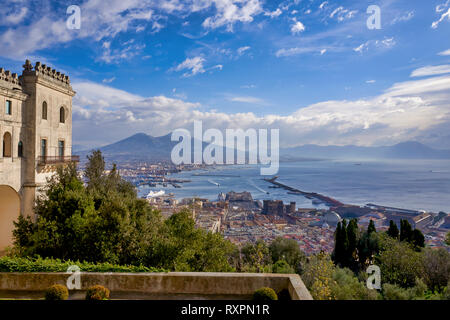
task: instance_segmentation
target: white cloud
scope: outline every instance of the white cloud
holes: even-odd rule
[[[82,21],[80,30],[70,30],[66,28],[66,16],[42,6],[42,11],[39,11],[40,7],[36,5],[28,23],[6,29],[0,36],[0,48],[3,56],[11,57],[13,59],[21,59],[37,50],[42,49],[69,42],[75,39],[91,39],[97,41],[114,38],[118,34],[130,30],[135,30],[138,24],[147,23],[151,23],[160,17],[154,15],[150,3],[137,0],[110,0],[106,6],[103,1],[97,0],[89,0],[80,5],[82,16]]]
[[[105,41],[102,46],[103,50],[102,55],[98,57],[98,60],[108,63],[117,63],[121,60],[127,60],[132,58],[140,54],[145,47],[145,44],[132,44],[135,42],[131,40],[127,42],[129,43],[125,43],[120,46],[120,49],[111,49],[111,42]]]
[[[366,82],[367,84],[371,84],[376,83],[376,80],[367,80]]]
[[[4,20],[6,23],[15,25],[23,21],[26,16],[28,12],[28,8],[24,7],[23,7],[19,10],[15,12],[8,12],[5,17]]]
[[[197,56],[198,57],[188,58],[173,69],[173,70],[178,71],[188,70],[191,72],[187,72],[183,74],[184,77],[188,77],[193,76],[200,73],[200,74],[205,72],[204,65],[205,60],[203,57]]]
[[[434,29],[436,29],[439,25],[442,22],[447,18],[448,21],[450,21],[450,7],[446,12],[442,14],[439,20],[433,22],[431,26]]]
[[[236,102],[246,103],[253,104],[265,104],[265,101],[259,98],[249,96],[245,96],[243,97],[233,97],[228,99],[229,101]]]
[[[67,16],[59,11],[49,9],[47,5],[33,6],[31,11],[31,2],[12,0],[3,0],[1,8],[10,8],[0,13],[0,25],[6,25],[6,29],[0,34],[0,50],[2,56],[17,60],[22,60],[37,50],[53,47],[59,44],[64,44],[76,39],[87,39],[96,42],[112,41],[118,34],[130,31],[141,32],[148,30],[152,33],[158,32],[163,28],[168,14],[176,14],[184,19],[193,13],[201,11],[213,14],[204,20],[203,26],[208,29],[214,29],[224,26],[231,32],[234,24],[238,22],[252,22],[255,16],[263,12],[261,0],[188,0],[184,1],[174,0],[109,0],[106,5],[104,0],[86,0],[80,5],[82,18],[80,30],[67,30],[66,25]],[[121,55],[122,48],[118,48],[116,53],[110,59],[106,53],[103,61],[115,61],[115,57]],[[28,18],[27,23],[19,23]]]
[[[445,1],[447,2],[437,5],[435,11],[436,9],[436,13],[439,13],[443,11],[447,8],[448,8],[450,4],[450,0]]]
[[[293,21],[294,22],[292,26],[291,27],[291,33],[294,34],[294,35],[302,32],[305,31],[305,27],[302,22],[298,21],[294,18]]]
[[[104,83],[109,83],[113,82],[116,78],[117,77],[113,77],[109,78],[106,78],[101,81]]]
[[[268,16],[273,19],[274,18],[275,18],[281,15],[283,11],[279,8],[278,7],[275,11],[271,12],[265,12],[264,15],[267,16]]]
[[[243,46],[245,47],[241,47],[237,49],[237,51],[238,55],[242,55],[242,54],[247,51],[252,47],[248,46]]]
[[[353,18],[358,11],[356,10],[349,10],[344,8],[344,7],[341,6],[337,8],[328,16],[331,18],[337,17],[335,18],[340,22],[344,21],[344,20]]]
[[[243,85],[239,88],[247,89],[251,89],[256,88],[256,85],[252,84],[248,85]]]
[[[438,53],[438,55],[445,56],[449,56],[450,54],[450,49],[443,51]]]
[[[212,70],[216,69],[221,70],[223,69],[223,65],[219,64],[217,65],[216,65],[208,69],[208,70]]]
[[[330,15],[330,18],[333,18],[335,14],[336,14],[341,11],[345,9],[341,6],[342,7],[339,7],[333,11]]]
[[[260,0],[249,0],[245,1],[237,0],[206,0],[202,1],[198,1],[201,8],[204,3],[210,4],[214,3],[217,13],[213,16],[206,18],[202,24],[204,28],[215,29],[226,25],[227,31],[233,32],[233,25],[237,22],[252,22],[255,16],[263,12],[262,5]]]
[[[367,51],[372,48],[377,49],[390,49],[396,45],[396,42],[393,36],[390,38],[386,38],[382,40],[370,40],[353,49],[354,51],[362,54],[365,51]]]
[[[289,146],[310,143],[325,145],[329,144],[338,145],[352,144],[361,145],[385,145],[409,140],[428,141],[449,145],[448,139],[443,136],[442,129],[450,126],[450,75],[397,83],[378,96],[366,99],[325,101],[302,107],[289,115],[268,114],[260,117],[252,113],[227,113],[214,110],[204,111],[205,107],[197,103],[191,103],[162,96],[152,97],[143,97],[103,85],[86,82],[74,82],[73,86],[77,93],[74,100],[74,141],[81,144],[99,145],[112,142],[138,132],[146,132],[153,135],[167,134],[177,128],[191,128],[192,119],[202,120],[205,128],[216,128],[222,130],[229,128],[255,128],[280,129],[280,140],[284,146]],[[243,96],[226,98],[233,101],[247,103],[258,103],[258,98]],[[124,122],[134,124],[124,126]]]
[[[370,42],[365,42],[367,43],[364,43],[357,47],[353,49],[356,52],[362,53],[365,50],[367,50],[369,43]]]
[[[328,1],[324,1],[326,2],[321,3],[319,7],[319,9],[323,9],[326,5],[327,7]]]
[[[450,65],[440,65],[438,66],[426,66],[415,70],[411,73],[411,77],[417,77],[432,76],[450,73]]]
[[[189,77],[204,73],[207,71],[211,71],[217,69],[217,70],[221,70],[223,69],[223,65],[219,64],[212,66],[208,68],[205,68],[204,64],[206,61],[203,57],[199,56],[198,56],[191,58],[187,58],[181,63],[176,66],[176,67],[169,69],[169,71],[175,71],[177,72],[187,70],[188,72],[183,73],[182,77]]]
[[[399,22],[405,22],[410,20],[415,17],[415,12],[413,11],[409,11],[403,15],[396,17],[392,22],[392,24],[395,24]]]
[[[318,52],[322,55],[328,50],[326,49],[315,47],[295,47],[293,48],[286,49],[284,48],[280,49],[275,53],[276,57],[285,57],[303,54],[307,53]]]

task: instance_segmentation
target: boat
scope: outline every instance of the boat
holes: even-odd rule
[[[208,182],[212,184],[217,186],[218,188],[220,185],[220,184],[211,180],[208,180]]]
[[[147,194],[146,199],[152,199],[150,198],[160,197],[164,195],[165,195],[165,191],[163,190],[159,190],[161,191],[151,191]]]

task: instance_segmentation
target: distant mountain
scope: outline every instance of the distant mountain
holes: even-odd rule
[[[374,147],[344,146],[329,146],[307,145],[299,147],[280,149],[280,161],[291,161],[305,159],[350,159],[354,160],[363,159],[450,159],[450,150],[439,150],[431,148],[418,142],[404,142],[392,146]],[[171,142],[171,134],[158,137],[154,137],[143,133],[139,133],[119,141],[99,148],[107,161],[114,161],[118,162],[127,161],[166,161],[170,160],[171,151],[178,142]],[[87,155],[90,151],[77,152],[84,162]],[[208,144],[204,143],[204,147]]]
[[[86,147],[85,146],[76,144],[73,144],[72,147],[72,153],[77,154],[79,154],[77,153],[86,149]]]
[[[135,160],[148,161],[164,161],[170,159],[171,150],[178,142],[171,142],[171,134],[165,135],[166,136],[154,137],[143,133],[139,133],[119,141],[99,148],[93,148],[96,149],[100,149],[103,155],[107,161],[131,161]],[[91,150],[79,152],[80,155],[83,161]]]
[[[331,159],[329,158],[346,159],[450,159],[450,150],[439,150],[431,148],[418,142],[411,142],[400,143],[393,146],[374,147],[344,146],[328,146],[306,145],[298,147],[282,149],[280,153],[282,159],[308,158]]]

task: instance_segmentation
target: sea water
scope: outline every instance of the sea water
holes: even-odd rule
[[[369,203],[402,208],[420,210],[450,212],[450,160],[400,160],[378,161],[359,161],[317,160],[315,161],[281,162],[278,181],[286,185],[308,192],[316,192],[333,198],[347,204],[362,205]],[[165,188],[158,184],[156,188],[150,188],[146,186],[139,188],[139,195],[145,197],[149,191],[163,190],[167,193],[173,192],[177,199],[192,197],[199,197],[211,200],[216,200],[219,193],[250,191],[255,200],[278,199],[286,202],[295,201],[298,207],[313,208],[325,208],[324,204],[314,205],[311,200],[299,195],[288,194],[286,190],[279,188],[269,188],[272,184],[262,179],[270,177],[260,175],[259,166],[254,165],[220,166],[213,169],[189,171],[173,174],[168,178],[190,179],[191,183],[183,183],[182,188],[178,189],[169,186]]]

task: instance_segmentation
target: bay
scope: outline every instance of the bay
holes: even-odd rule
[[[304,191],[320,193],[334,198],[346,204],[363,205],[369,203],[417,210],[450,212],[450,160],[414,160],[360,161],[323,160],[315,161],[283,162],[279,164],[278,181],[282,183]],[[183,183],[181,188],[174,188],[170,185],[165,188],[160,185],[154,188],[146,186],[139,188],[139,195],[144,198],[150,190],[155,191],[163,190],[167,193],[173,192],[177,199],[196,197],[216,200],[219,193],[250,191],[255,200],[278,199],[286,202],[295,201],[298,207],[309,208],[326,208],[322,205],[314,205],[310,200],[298,195],[288,194],[286,190],[269,188],[270,184],[262,179],[268,176],[261,176],[259,165],[234,165],[232,166],[223,166],[207,170],[199,170],[182,172],[169,176],[170,178],[189,179],[191,183]]]

